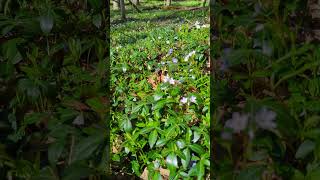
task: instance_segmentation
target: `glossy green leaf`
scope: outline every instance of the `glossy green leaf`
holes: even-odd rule
[[[158,137],[158,135],[157,130],[153,130],[149,136],[149,140],[148,140],[150,148],[152,148],[156,142]]]

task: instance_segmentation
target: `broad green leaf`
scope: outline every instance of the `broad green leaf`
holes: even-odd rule
[[[168,140],[161,138],[163,139],[158,139],[158,141],[156,143],[156,147],[161,147],[165,145],[168,141]]]
[[[176,146],[177,144],[178,148],[183,149],[184,148],[186,144],[184,140],[182,139],[180,139],[176,141]]]
[[[102,18],[100,14],[95,15],[93,16],[93,20],[92,21],[94,25],[98,28],[100,28],[102,22]]]
[[[178,168],[178,161],[177,156],[173,153],[171,153],[167,156],[166,161],[167,165],[169,166],[173,166],[177,168]]]
[[[183,150],[183,154],[184,154],[186,158],[185,159],[181,159],[181,162],[184,169],[188,169],[187,168],[189,165],[191,157],[189,148],[187,148]]]
[[[194,143],[195,143],[200,139],[201,135],[199,132],[195,131],[193,131],[194,133],[193,132],[194,137],[192,141]]]
[[[299,147],[295,155],[295,158],[299,159],[303,158],[313,151],[315,147],[315,143],[314,142],[309,140],[305,140]]]
[[[57,174],[54,174],[54,170],[50,167],[46,166],[47,167],[42,168],[39,173],[38,175],[31,177],[31,180],[44,180],[42,179],[51,180],[57,180]]]
[[[128,132],[132,130],[132,124],[130,119],[128,118],[126,118],[122,120],[122,122],[121,127],[125,130],[123,131]]]
[[[188,146],[190,147],[190,149],[195,152],[199,154],[200,155],[205,153],[205,151],[202,146],[201,146],[198,144],[192,144]]]
[[[263,168],[264,167],[255,166],[251,166],[253,167],[249,167],[240,171],[240,172],[236,178],[236,180],[260,180],[262,176]]]
[[[53,17],[51,16],[40,16],[39,21],[40,19],[40,26],[42,31],[46,34],[50,33],[51,29],[52,31],[53,25]]]
[[[156,142],[158,137],[158,135],[157,130],[153,130],[151,134],[149,136],[149,142],[148,140],[150,148],[152,149],[152,148]]]
[[[75,163],[65,168],[63,172],[62,180],[73,180],[77,179],[88,178],[90,174],[91,175],[96,173],[90,168],[89,167],[79,163]]]
[[[205,168],[203,160],[200,160],[198,168],[197,179],[200,180],[202,179],[205,173]]]
[[[55,165],[56,162],[62,153],[64,149],[65,143],[65,139],[60,139],[58,140],[53,143],[49,145],[48,152],[48,158],[49,162],[53,165]]]
[[[103,113],[107,111],[107,107],[102,103],[100,99],[96,98],[90,98],[92,99],[88,99],[86,102],[93,110],[99,113]]]
[[[105,139],[105,134],[95,134],[83,139],[81,139],[79,143],[75,145],[74,149],[73,150],[74,154],[73,152],[72,161],[70,162],[74,162],[78,161],[83,160],[93,155],[93,153],[98,147]]]
[[[154,175],[152,179],[155,180],[162,180],[162,177],[159,171],[155,171]]]
[[[134,173],[138,176],[140,176],[141,175],[140,170],[140,163],[139,165],[138,161],[131,161],[132,168]]]
[[[320,169],[319,168],[314,170],[313,170],[307,173],[306,178],[305,176],[305,180],[319,180],[320,176]]]

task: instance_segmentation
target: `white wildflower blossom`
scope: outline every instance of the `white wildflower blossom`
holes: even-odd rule
[[[276,117],[276,113],[272,111],[267,110],[266,108],[263,108],[257,112],[255,116],[255,120],[257,124],[260,128],[268,130],[272,130],[272,129],[276,128],[276,123],[274,121]]]
[[[188,98],[187,97],[183,97],[180,101],[182,104],[186,104],[188,100]]]
[[[258,24],[255,28],[255,32],[256,32],[260,31],[264,29],[264,24]]]
[[[174,83],[175,85],[175,80],[172,78],[170,78],[169,83],[173,85]]]
[[[127,68],[126,67],[122,67],[122,71],[125,73],[127,70]]]
[[[195,96],[191,96],[190,98],[190,102],[195,103],[196,103],[196,97]]]
[[[238,133],[246,128],[248,123],[248,119],[249,115],[245,114],[240,114],[239,112],[235,112],[232,114],[232,118],[226,121],[225,126],[225,127],[233,129],[234,134],[235,133]]]
[[[167,76],[164,76],[164,80],[163,80],[165,83],[170,81],[170,79],[169,75],[165,75]]]
[[[83,125],[84,123],[84,118],[82,114],[79,114],[74,120],[72,123],[75,125]]]
[[[172,61],[172,62],[176,64],[177,62],[178,64],[178,59],[177,58],[173,58]]]
[[[189,54],[185,56],[184,61],[187,62],[191,56],[195,54],[197,52],[193,50],[193,51],[189,53]]]
[[[201,27],[199,21],[196,21],[195,24],[194,24],[197,29],[200,29]]]

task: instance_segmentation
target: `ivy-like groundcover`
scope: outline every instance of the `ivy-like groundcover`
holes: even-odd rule
[[[211,56],[215,58],[214,71],[213,96],[214,112],[213,123],[214,133],[213,140],[214,162],[212,166],[213,176],[219,179],[235,179],[239,180],[256,179],[280,179],[313,180],[320,179],[319,152],[320,144],[319,137],[320,107],[320,88],[319,73],[320,59],[319,42],[314,38],[312,21],[307,4],[315,1],[299,0],[295,1],[285,0],[264,1],[252,0],[231,0],[229,1],[217,1],[212,7],[212,29]],[[314,7],[312,13],[319,12]]]
[[[102,174],[106,174],[108,153],[107,148],[107,125],[108,83],[107,77],[108,61],[107,57],[109,45],[106,37],[108,21],[106,7],[106,2],[98,0],[78,1],[48,0],[35,0],[29,1],[17,0],[0,1],[0,53],[0,152],[0,179],[76,179],[93,175],[97,177]]]
[[[209,16],[208,9],[199,9],[200,1],[182,1],[173,3],[172,11],[161,9],[161,2],[152,2],[158,5],[151,9],[148,2],[141,4],[142,13],[131,12],[127,14],[128,22],[118,23],[117,12],[111,12],[111,88],[113,96],[111,107],[112,111],[111,132],[110,136],[112,148],[112,169],[114,173],[132,174],[143,179],[208,179],[210,163],[209,142],[209,129],[210,125],[209,106],[209,84],[210,80],[208,64],[209,60]],[[198,6],[196,10],[186,10],[191,8],[185,6]]]

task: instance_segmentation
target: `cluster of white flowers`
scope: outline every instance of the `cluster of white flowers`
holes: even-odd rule
[[[265,108],[261,108],[258,112],[257,111],[253,119],[257,126],[259,128],[267,130],[272,130],[276,128],[276,124],[274,121],[276,117],[276,113]],[[231,129],[233,133],[240,133],[240,131],[242,131],[247,128],[248,123],[249,119],[249,114],[241,114],[238,112],[234,112],[231,119],[227,120],[225,124],[225,128],[227,128]],[[225,132],[224,131],[221,135],[223,139],[231,139],[231,133]],[[249,133],[250,138],[253,138],[254,135],[252,130],[250,130]]]
[[[167,76],[164,76],[164,80],[163,80],[166,84],[168,82],[173,85],[176,83],[176,80],[175,80],[171,77],[169,75],[165,75]]]
[[[193,51],[189,53],[189,54],[185,56],[184,61],[187,62],[191,56],[195,54],[197,52],[193,50]]]
[[[200,22],[198,21],[196,21],[194,25],[197,29],[208,27],[210,26],[208,25],[200,25]]]
[[[194,96],[189,97],[191,98],[186,97],[182,97],[181,101],[180,99],[181,104],[185,104],[189,102],[190,103],[191,102],[192,103],[196,103],[196,97]]]

